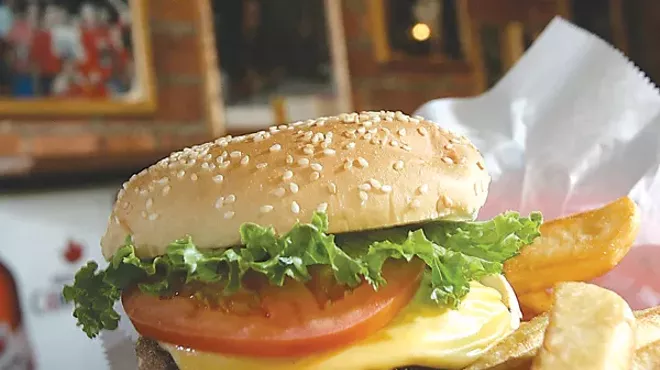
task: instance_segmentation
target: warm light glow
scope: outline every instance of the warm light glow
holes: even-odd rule
[[[427,24],[423,23],[416,23],[412,28],[411,33],[413,38],[418,41],[423,41],[427,40],[430,36],[431,31],[429,26]]]

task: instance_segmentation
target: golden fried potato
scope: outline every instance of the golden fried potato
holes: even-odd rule
[[[639,349],[654,342],[660,341],[660,306],[634,312],[637,319],[636,340],[636,347]]]
[[[544,313],[527,322],[522,323],[520,327],[509,336],[501,341],[465,370],[528,370],[542,343],[542,339],[548,322],[548,315]],[[634,312],[637,321],[635,345],[638,352],[646,346],[660,340],[660,306]]]
[[[554,299],[542,345],[532,364],[532,370],[578,369],[582,370],[597,369],[628,370],[631,364],[635,348],[635,318],[631,309],[624,299],[610,290],[591,284],[575,282],[565,282],[557,285],[554,292]]]
[[[518,296],[519,303],[525,319],[530,317],[534,317],[545,312],[549,311],[552,305],[552,294],[545,290],[540,291],[532,292],[524,294]]]
[[[633,359],[633,363],[630,370],[645,370],[660,369],[660,340],[657,341],[649,344],[638,349],[635,353]]]
[[[475,362],[464,370],[508,370],[529,369],[533,359],[537,352],[542,342],[544,332],[548,322],[548,318],[547,313],[534,318],[530,321],[521,323],[519,328],[488,351]]]
[[[557,283],[565,281],[587,281],[602,275],[616,266],[629,250],[639,230],[640,218],[637,206],[629,197],[623,197],[601,208],[546,222],[541,227],[541,236],[532,244],[523,248],[519,255],[507,261],[504,266],[504,274],[518,295],[550,288]]]

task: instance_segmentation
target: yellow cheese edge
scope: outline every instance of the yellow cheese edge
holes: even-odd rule
[[[404,366],[417,365],[440,369],[459,369],[467,366],[519,326],[521,314],[513,290],[503,276],[490,276],[480,282],[472,282],[470,291],[457,310],[451,310],[428,303],[428,293],[422,288],[408,306],[401,311],[386,327],[368,338],[337,350],[298,358],[253,358],[197,351],[161,342],[160,346],[170,353],[181,370],[231,369],[236,370],[255,370],[259,369],[278,370],[334,370],[339,369],[362,370],[386,370]]]

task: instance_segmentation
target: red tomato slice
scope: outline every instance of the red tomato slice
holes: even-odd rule
[[[350,291],[344,291],[338,299],[336,287],[328,286],[322,277],[316,276],[307,285],[289,279],[282,288],[264,284],[258,291],[258,299],[248,293],[233,295],[220,307],[211,307],[188,295],[180,295],[170,298],[161,298],[143,293],[136,289],[126,291],[121,298],[124,308],[138,332],[146,337],[202,351],[251,356],[300,356],[341,346],[366,337],[387,325],[412,298],[419,286],[424,264],[417,260],[410,262],[389,260],[383,266],[383,276],[388,283],[377,291],[365,283]],[[319,305],[319,297],[330,300],[326,305]]]

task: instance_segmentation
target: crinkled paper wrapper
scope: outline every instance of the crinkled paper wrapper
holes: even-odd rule
[[[546,219],[600,206],[621,196],[630,195],[639,205],[642,215],[642,226],[637,244],[617,269],[595,282],[620,292],[636,309],[660,304],[659,286],[660,276],[660,258],[660,112],[660,95],[654,85],[626,57],[602,40],[560,18],[555,18],[521,59],[491,90],[475,98],[441,99],[426,103],[415,112],[471,139],[484,155],[487,167],[493,178],[487,203],[479,217],[485,219],[512,208],[524,214],[536,210],[542,211]],[[112,369],[133,369],[137,363],[133,348],[137,335],[123,314],[120,330],[103,333],[102,338]]]

